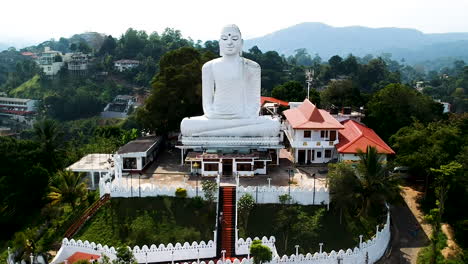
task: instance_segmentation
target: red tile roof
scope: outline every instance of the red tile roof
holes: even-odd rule
[[[337,121],[334,117],[330,115],[327,111],[320,109],[317,107],[307,99],[306,98],[302,104],[299,107],[287,110],[283,112],[291,126],[295,129],[342,129],[345,127]]]
[[[287,107],[289,104],[288,102],[271,97],[266,97],[262,96],[261,99],[261,103],[262,107],[265,103],[269,102],[274,103],[280,104],[279,105]]]
[[[76,252],[68,258],[67,261],[68,264],[72,264],[80,260],[96,260],[100,258],[100,255],[91,254],[82,252]]]
[[[396,154],[374,131],[363,124],[353,120],[347,120],[342,122],[344,126],[343,130],[339,131],[339,142],[336,146],[339,153],[358,153],[358,150],[365,152],[367,151],[367,146],[377,147],[376,148],[379,153],[390,154]]]

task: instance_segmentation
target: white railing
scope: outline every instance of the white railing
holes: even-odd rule
[[[108,183],[103,183],[101,182],[99,186],[100,194],[101,196],[107,193],[111,195],[111,197],[126,197],[124,198],[133,197],[147,197],[164,196],[168,196],[175,197],[175,193],[178,187],[174,186],[167,186],[147,185],[139,187],[140,186],[119,186],[118,184]],[[198,196],[204,199],[204,192],[202,188],[200,182],[200,186],[198,188],[189,186],[183,187],[187,192],[187,197],[192,198]],[[215,197],[217,197],[217,193],[215,190]]]
[[[289,194],[292,199],[292,203],[297,203],[303,205],[319,205],[321,204],[328,205],[330,201],[329,190],[323,187],[315,189],[315,196],[314,193],[314,188],[291,187],[285,186],[246,186],[248,187],[239,186],[237,191],[238,193],[237,200],[245,194],[247,193],[251,195],[258,204],[276,204],[280,203],[279,196]]]
[[[160,244],[159,246],[153,245],[149,247],[145,245],[141,248],[136,246],[131,250],[138,263],[142,263],[168,261],[173,261],[202,258],[214,258],[216,255],[216,244],[211,240],[206,243],[203,241],[190,244],[186,241],[183,245],[178,242],[174,245],[170,243],[167,245]],[[54,264],[63,262],[75,252],[80,252],[98,255],[106,255],[112,260],[116,259],[116,249],[113,247],[103,246],[100,244],[91,243],[87,241],[76,240],[64,238],[60,249],[56,256],[51,263]]]

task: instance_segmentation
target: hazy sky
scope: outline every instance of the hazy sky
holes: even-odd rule
[[[273,31],[304,22],[321,22],[334,26],[347,26],[358,25],[370,27],[399,27],[414,28],[427,33],[454,32],[468,32],[468,0],[337,0],[290,0],[286,1],[234,0],[229,1],[215,0],[192,0],[188,1],[176,0],[73,0],[49,0],[45,1],[35,0],[5,0],[0,5],[0,42],[41,41],[52,38],[69,37],[73,34],[88,31],[97,31],[118,37],[129,27],[149,32],[156,31],[160,32],[168,26],[180,30],[184,36],[202,40],[217,39],[219,31],[224,24],[233,23],[237,24],[243,33],[244,39],[264,35]]]

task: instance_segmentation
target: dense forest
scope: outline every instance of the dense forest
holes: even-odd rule
[[[97,34],[77,35],[69,39],[53,40],[20,50],[10,49],[0,52],[0,96],[5,96],[38,99],[40,103],[37,121],[33,128],[22,132],[19,138],[0,137],[0,191],[5,194],[0,200],[0,220],[1,226],[0,247],[5,255],[7,246],[14,248],[24,257],[33,252],[44,252],[55,247],[68,223],[96,198],[94,193],[84,191],[78,180],[71,190],[62,190],[64,181],[73,180],[63,169],[87,153],[111,153],[143,131],[162,135],[178,130],[181,118],[201,113],[201,65],[218,56],[218,41],[201,42],[183,38],[179,30],[167,29],[160,34],[155,32],[150,34],[130,28],[119,38]],[[305,49],[296,50],[295,54],[287,57],[274,51],[262,51],[256,46],[243,53],[244,57],[258,62],[262,68],[262,95],[271,96],[288,101],[303,101],[307,93],[305,69],[313,71],[313,78],[310,82],[310,100],[322,108],[347,107],[365,111],[364,123],[373,129],[396,150],[397,154],[392,162],[410,167],[413,174],[426,178],[427,194],[423,203],[429,216],[431,209],[440,205],[440,184],[447,186],[445,209],[440,215],[440,220],[455,226],[457,240],[464,248],[468,248],[468,214],[459,212],[460,204],[468,195],[468,115],[468,68],[463,61],[456,61],[453,66],[429,72],[393,60],[390,53],[378,57],[334,56],[323,62],[319,55],[309,55]],[[21,52],[41,52],[45,46],[63,53],[78,51],[91,55],[89,74],[82,76],[71,75],[65,67],[53,78],[48,78],[31,58],[21,55]],[[97,117],[106,103],[119,94],[140,95],[147,97],[146,102],[125,120],[104,120]],[[121,72],[115,70],[113,62],[120,59],[132,59],[140,61],[139,67]],[[450,103],[452,113],[443,115],[441,106],[434,98]],[[454,160],[456,169],[442,173]],[[416,83],[423,87],[421,92],[415,89]],[[65,192],[57,196],[52,193]]]

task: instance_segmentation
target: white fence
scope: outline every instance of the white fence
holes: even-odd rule
[[[241,238],[237,240],[236,249],[235,248],[236,255],[248,255],[250,250],[250,244],[251,246],[253,240],[259,240],[258,236],[253,239],[249,238],[245,239]],[[268,238],[264,236],[261,240],[263,245],[264,245],[268,246],[271,250],[273,256],[277,255],[277,253],[275,245],[275,237],[271,236],[272,237]]]
[[[250,186],[246,187],[240,186],[237,189],[237,199],[238,199],[247,193],[251,195],[258,204],[276,204],[280,203],[279,196],[287,194],[291,196],[293,203],[297,203],[303,205],[319,205],[321,204],[328,205],[330,201],[329,193],[328,189],[323,188],[315,189],[315,193],[313,188],[306,188],[282,186]]]
[[[317,252],[312,255],[309,253],[305,255],[300,254],[298,255],[285,256],[280,257],[278,256],[274,257],[270,264],[280,263],[297,264],[338,264],[336,263],[345,264],[372,264],[379,260],[384,254],[390,241],[391,234],[390,229],[390,213],[388,213],[386,223],[383,229],[377,231],[375,237],[361,244],[353,250],[349,249],[345,250],[333,251],[329,253],[323,252]]]
[[[175,193],[178,187],[172,186],[168,186],[146,185],[141,187],[124,186],[120,186],[116,184],[108,183],[100,183],[100,194],[101,196],[108,193],[113,197],[145,197],[166,196],[170,196],[175,197]],[[192,198],[198,196],[204,198],[204,193],[201,186],[197,188],[191,187],[180,187],[186,189],[187,193],[187,197]],[[215,197],[217,197],[217,192],[214,192]]]
[[[238,199],[247,193],[251,194],[257,204],[276,204],[280,203],[279,196],[287,194],[290,194],[293,203],[296,203],[304,205],[319,205],[321,204],[328,205],[330,200],[328,189],[323,188],[315,189],[315,193],[313,188],[306,188],[282,186],[250,186],[246,187],[240,186],[237,189],[237,199]],[[100,194],[103,195],[108,192],[113,197],[143,197],[166,196],[170,196],[174,197],[177,187],[173,186],[168,186],[146,185],[141,187],[121,186],[111,183],[100,183]],[[184,187],[187,192],[187,197],[192,198],[198,196],[204,198],[204,193],[201,187],[196,188],[188,186],[190,187]],[[215,192],[215,197],[217,196],[217,192]]]
[[[194,242],[190,244],[186,242],[183,245],[179,243],[166,245],[160,244],[159,246],[153,245],[149,247],[145,245],[141,248],[135,246],[132,251],[138,263],[158,262],[167,261],[173,261],[202,258],[214,258],[216,255],[216,244],[211,240],[206,243],[202,241],[198,243]],[[81,252],[98,255],[106,255],[112,260],[116,259],[116,249],[113,247],[103,246],[100,244],[90,243],[87,241],[83,242],[80,240],[76,241],[72,239],[70,240],[64,238],[60,249],[56,256],[51,263],[53,264],[62,263],[75,252]]]

